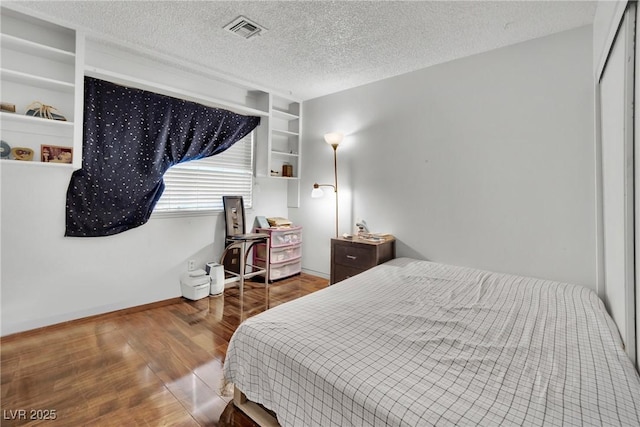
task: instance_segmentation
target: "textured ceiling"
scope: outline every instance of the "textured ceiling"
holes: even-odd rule
[[[22,10],[34,10],[41,16],[51,16],[64,23],[172,57],[180,64],[192,63],[264,88],[305,100],[463,57],[592,23],[597,3],[585,1],[477,1],[123,1],[92,1],[18,2],[13,4]],[[222,28],[240,14],[267,28],[263,34],[247,40],[226,31]]]

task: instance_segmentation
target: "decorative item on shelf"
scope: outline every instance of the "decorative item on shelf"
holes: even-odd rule
[[[9,144],[5,141],[4,140],[0,140],[0,158],[5,159],[9,159],[11,152],[11,148]]]
[[[285,177],[292,177],[293,175],[293,167],[291,164],[285,163],[282,166],[282,176]]]
[[[15,160],[24,161],[30,161],[32,160],[34,155],[34,151],[32,149],[24,147],[15,147],[11,149],[11,158]]]
[[[56,146],[48,145],[41,145],[41,162],[54,163],[64,163],[68,164],[72,163],[72,155],[73,149],[69,147]]]
[[[280,176],[280,172],[279,171],[271,170],[270,173],[271,176]]]
[[[338,231],[339,227],[338,222],[338,195],[337,160],[337,149],[344,137],[343,133],[338,132],[328,133],[324,135],[325,142],[333,148],[334,160],[334,184],[320,184],[314,183],[311,195],[312,198],[320,198],[325,194],[320,187],[332,187],[335,194],[335,206],[336,210],[335,215],[335,219],[336,237],[338,237]]]
[[[364,236],[365,234],[369,234],[370,232],[367,225],[365,220],[361,220],[356,222],[356,235],[360,237]]]
[[[60,112],[54,107],[36,101],[31,104],[27,107],[26,115],[29,116],[44,118],[53,120],[64,121],[68,121],[65,117],[60,114],[54,113],[54,111]]]
[[[265,216],[256,216],[256,218],[255,220],[258,226],[258,228],[268,228],[271,226]]]
[[[16,109],[15,104],[0,102],[0,110],[2,111],[15,113],[16,111]]]

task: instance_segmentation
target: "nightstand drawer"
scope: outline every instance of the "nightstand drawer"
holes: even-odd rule
[[[354,268],[368,268],[375,265],[375,252],[369,248],[354,244],[348,245],[335,245],[334,259],[334,263]]]
[[[333,283],[336,283],[361,273],[367,269],[355,268],[337,264],[334,266],[333,279]]]

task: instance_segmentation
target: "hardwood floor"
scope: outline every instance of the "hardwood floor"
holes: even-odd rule
[[[243,301],[239,300],[238,288],[227,289],[222,296],[193,301],[180,298],[141,309],[125,310],[5,337],[0,340],[2,426],[50,425],[63,426],[254,426],[252,422],[230,404],[232,396],[222,391],[222,368],[229,340],[241,321],[266,309],[326,287],[328,280],[304,274],[271,284],[266,291],[262,283],[246,282]]]

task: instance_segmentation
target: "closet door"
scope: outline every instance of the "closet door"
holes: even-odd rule
[[[628,354],[635,363],[636,353],[634,238],[634,167],[633,163],[634,113],[633,109],[634,87],[634,77],[635,5],[631,4],[624,16],[610,52],[599,82],[600,112],[600,140],[602,180],[603,263],[604,267],[604,302],[619,329]]]
[[[636,364],[636,368],[640,373],[640,141],[640,108],[634,109],[634,173],[635,223],[635,304]],[[640,102],[640,54],[635,56],[635,70],[639,70],[635,75],[635,100],[634,104]],[[636,8],[636,27],[640,17],[640,8]],[[635,46],[639,46],[640,38],[636,30],[635,41]]]

